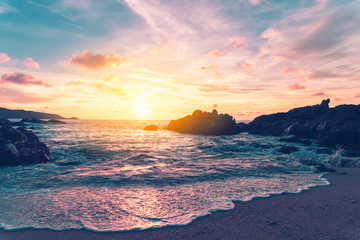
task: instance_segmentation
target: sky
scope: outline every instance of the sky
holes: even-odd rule
[[[222,113],[229,113],[238,120],[250,120],[259,115],[287,111],[295,107],[317,104],[323,99],[331,98],[330,106],[360,103],[360,1],[354,0],[199,0],[195,1],[135,0],[0,0],[0,107],[56,113],[66,117],[74,116],[86,119],[176,119],[192,113],[196,109],[211,111],[215,108]]]

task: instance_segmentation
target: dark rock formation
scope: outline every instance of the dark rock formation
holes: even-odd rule
[[[157,131],[158,130],[158,126],[156,125],[149,125],[145,127],[144,130],[153,131]]]
[[[47,121],[48,123],[59,124],[68,124],[66,122],[54,119],[50,119],[52,120]]]
[[[267,115],[263,115],[256,118],[248,124],[248,132],[251,134],[256,134],[278,136],[284,136],[293,135],[299,138],[311,139],[315,139],[318,145],[334,149],[335,148],[340,147],[348,151],[349,154],[354,155],[360,155],[360,105],[340,105],[333,108],[329,108],[330,99],[321,101],[323,103],[316,105],[297,108],[291,110],[286,113],[278,113]],[[299,143],[308,144],[305,140],[290,138],[292,142],[298,141]],[[289,139],[281,139],[284,141],[289,141]]]
[[[288,136],[285,136],[280,138],[279,141],[286,142],[294,143],[298,143],[303,144],[309,146],[311,145],[311,141],[308,139],[302,139],[296,136],[292,135]]]
[[[20,121],[23,123],[27,122],[30,123],[36,123],[45,124],[48,122],[35,118],[25,118]]]
[[[44,143],[40,142],[37,136],[33,132],[26,129],[22,127],[16,129],[11,126],[7,120],[1,119],[0,122],[0,166],[12,166],[29,164],[44,163],[49,161],[50,151],[48,147]]]
[[[194,134],[205,135],[228,135],[235,134],[239,132],[238,127],[233,117],[227,114],[220,114],[214,109],[212,113],[199,110],[194,111],[192,115],[187,116],[177,120],[172,120],[169,124],[165,129],[182,133]]]
[[[79,118],[75,117],[72,117],[68,119],[72,120],[79,120]]]
[[[297,148],[293,146],[287,146],[283,145],[283,147],[282,145],[278,151],[281,153],[288,154],[290,154],[297,151]]]

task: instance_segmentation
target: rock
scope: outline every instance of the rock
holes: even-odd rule
[[[330,99],[326,99],[317,105],[302,107],[293,109],[285,113],[278,113],[267,115],[263,115],[256,118],[248,124],[248,132],[251,134],[256,134],[278,136],[282,136],[281,141],[301,143],[310,146],[311,142],[302,139],[314,139],[318,145],[334,149],[340,147],[346,151],[351,156],[355,155],[360,156],[360,105],[340,105],[333,108],[329,108]],[[292,135],[299,138],[289,137],[285,136]]]
[[[297,148],[293,146],[288,146],[285,145],[281,146],[279,150],[278,151],[278,152],[286,154],[290,154],[297,151],[298,150]]]
[[[239,123],[237,123],[239,133],[240,132],[247,132],[249,131],[249,127],[248,124],[241,122]]]
[[[1,132],[4,138],[7,139],[11,141],[21,141],[25,139],[25,135],[23,133],[7,124],[3,124],[0,129]]]
[[[0,144],[0,157],[1,155],[0,162],[0,166],[5,165],[16,165],[20,163],[20,159],[19,152],[15,145],[11,143],[9,143],[2,146]]]
[[[287,137],[282,137],[278,140],[283,142],[298,143],[303,144],[309,146],[311,145],[311,141],[308,139],[302,139],[296,136],[285,136]]]
[[[47,121],[48,123],[59,124],[68,124],[66,122],[54,119],[50,119],[52,120]]]
[[[149,125],[145,127],[144,130],[153,131],[157,131],[158,130],[158,126],[156,125]]]
[[[227,114],[218,114],[216,110],[213,110],[212,113],[204,112],[200,110],[195,110],[192,115],[189,115],[177,120],[171,120],[170,124],[164,129],[183,133],[205,135],[228,135],[235,134],[239,133],[239,129],[233,117]]]
[[[78,120],[80,119],[76,117],[72,117],[68,119],[74,120]]]
[[[11,125],[12,124],[10,120],[9,122],[9,120],[5,118],[1,118],[0,121],[0,125],[7,124],[7,125]]]
[[[38,138],[33,132],[22,127],[16,129],[9,125],[7,121],[0,120],[0,166],[12,166],[28,164],[44,163],[50,161],[49,157],[51,153],[48,147],[42,142]]]
[[[331,168],[328,168],[322,165],[314,165],[314,166],[318,171],[323,172],[336,172],[336,170]]]
[[[25,118],[20,121],[23,123],[27,122],[32,123],[36,123],[45,124],[48,122],[35,118]]]

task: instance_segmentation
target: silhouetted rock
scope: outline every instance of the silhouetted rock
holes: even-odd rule
[[[9,125],[9,121],[2,120],[1,118],[0,123],[0,166],[12,166],[28,164],[44,163],[49,161],[50,151],[48,147],[38,139],[38,138],[33,132],[26,129],[22,127],[16,129]]]
[[[233,117],[227,114],[220,114],[215,110],[212,111],[212,113],[204,112],[200,110],[196,110],[192,114],[177,120],[172,120],[169,124],[165,129],[182,133],[194,134],[205,135],[228,135],[235,134],[239,132],[238,127]]]
[[[323,172],[336,172],[336,170],[331,168],[326,167],[322,165],[314,165],[314,166],[318,171]]]
[[[245,132],[249,131],[249,127],[248,124],[241,122],[239,123],[237,123],[239,133],[240,132]]]
[[[145,127],[144,130],[153,131],[157,131],[158,130],[158,126],[156,125],[149,125]]]
[[[286,113],[277,113],[269,115],[263,115],[256,118],[248,124],[248,132],[251,134],[256,134],[278,136],[284,136],[293,135],[299,138],[311,139],[315,139],[318,145],[334,149],[340,147],[352,153],[350,155],[360,155],[360,105],[340,105],[333,108],[329,108],[330,99],[323,100],[321,104],[297,108],[291,110]],[[307,145],[311,143],[305,140],[301,140],[294,138],[286,139],[282,138],[281,141],[289,141],[302,143]],[[246,129],[246,127],[241,128]]]
[[[48,119],[63,119],[65,118],[59,115],[40,112],[31,111],[19,110],[12,110],[4,108],[0,108],[0,118],[16,119],[29,118]]]
[[[308,146],[311,145],[311,141],[308,139],[302,139],[297,136],[293,136],[294,135],[290,136],[285,136],[280,138],[279,141],[294,143],[298,143],[303,144]]]
[[[281,153],[288,154],[290,154],[297,151],[297,148],[293,146],[287,146],[283,145],[285,146],[281,146],[279,150],[277,150]]]
[[[76,117],[72,117],[68,119],[74,120],[78,120],[80,119]]]
[[[36,123],[45,124],[48,122],[35,118],[25,118],[20,121],[23,123],[27,122],[30,123]]]
[[[68,124],[66,122],[54,119],[50,119],[52,120],[47,121],[48,123],[59,124]]]

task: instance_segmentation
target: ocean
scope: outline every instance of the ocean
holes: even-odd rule
[[[167,125],[169,121],[68,120],[68,124],[27,124],[52,151],[52,163],[12,167],[0,167],[0,227],[9,230],[31,228],[59,230],[72,229],[86,229],[96,231],[118,231],[157,228],[173,225],[185,225],[200,217],[218,210],[228,210],[234,207],[233,201],[250,201],[255,198],[285,193],[298,193],[311,187],[326,185],[330,184],[317,169],[302,163],[314,161],[326,163],[330,161],[333,155],[316,153],[317,145],[308,146],[286,143],[297,147],[300,151],[290,154],[282,154],[278,152],[279,146],[285,144],[279,142],[277,137],[256,136],[245,133],[229,136],[203,136],[184,134],[164,130],[150,131],[142,130],[147,125],[156,123],[161,129]]]

